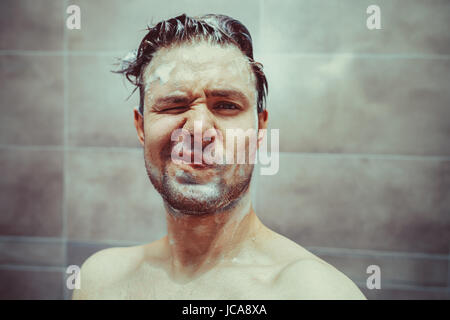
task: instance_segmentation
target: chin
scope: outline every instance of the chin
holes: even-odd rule
[[[191,212],[191,214],[204,214],[214,212],[219,210],[227,204],[224,203],[223,188],[217,183],[196,184],[188,183],[180,183],[174,178],[163,179],[163,196],[170,206],[175,209],[180,211]]]
[[[184,214],[193,215],[203,215],[221,212],[229,209],[235,206],[247,191],[250,183],[252,170],[238,170],[233,166],[220,166],[214,169],[208,170],[197,170],[190,168],[184,170],[174,163],[167,165],[164,169],[160,171],[146,163],[146,167],[148,175],[153,185],[163,198],[166,206],[172,211]],[[237,178],[238,181],[231,181],[231,185],[225,182],[224,178],[229,170],[242,173]],[[162,171],[164,172],[161,177],[158,173]]]

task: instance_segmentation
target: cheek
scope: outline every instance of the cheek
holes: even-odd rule
[[[225,117],[218,121],[223,129],[240,129],[245,130],[252,129],[257,129],[257,116],[256,112],[253,108],[243,112],[237,116],[233,117],[228,117],[230,118]]]
[[[222,123],[222,131],[224,142],[225,152],[234,154],[235,160],[237,162],[237,157],[240,153],[240,157],[245,156],[245,163],[249,163],[250,157],[254,157],[256,151],[257,139],[257,127],[258,123],[257,120],[256,111],[249,111],[240,116],[226,121],[227,122]],[[238,130],[242,133],[237,137],[234,137],[233,141],[227,141],[227,130]],[[238,143],[238,139],[240,137],[242,142]],[[230,134],[230,139],[232,136]]]
[[[171,137],[172,133],[177,127],[179,123],[180,119],[170,117],[160,118],[153,118],[149,116],[144,122],[145,132],[145,139],[146,157],[154,162],[160,161],[163,152],[167,152],[167,148],[171,145]]]

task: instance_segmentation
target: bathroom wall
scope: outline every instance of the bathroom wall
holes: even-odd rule
[[[0,299],[68,299],[72,295],[65,285],[67,265],[81,265],[88,256],[103,248],[150,242],[165,235],[164,212],[160,198],[149,182],[145,172],[142,152],[133,127],[132,109],[139,102],[137,93],[127,100],[133,87],[113,72],[115,60],[137,47],[147,25],[178,14],[225,13],[242,21],[253,34],[256,60],[263,62],[269,83],[268,107],[270,128],[280,128],[280,169],[275,176],[255,176],[254,193],[256,212],[268,226],[310,250],[336,267],[357,283],[369,299],[449,299],[450,193],[450,40],[449,32],[450,2],[443,0],[422,1],[416,0],[296,0],[159,1],[79,0],[1,0],[0,5],[0,79],[1,87],[0,152]],[[78,4],[81,9],[81,30],[68,30],[65,24],[68,4]],[[366,7],[376,3],[381,9],[382,30],[368,30]],[[366,268],[376,264],[381,270],[381,289],[368,290]]]

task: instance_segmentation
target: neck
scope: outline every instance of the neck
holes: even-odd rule
[[[218,213],[214,212],[200,215],[184,214],[175,211],[166,206],[166,216],[168,232],[166,239],[171,258],[172,275],[176,277],[181,276],[192,278],[209,270],[219,264],[230,262],[255,235],[257,230],[261,224],[252,207],[249,190],[240,200],[238,204],[227,210]]]

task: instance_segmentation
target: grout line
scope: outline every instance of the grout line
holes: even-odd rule
[[[91,146],[69,146],[59,145],[61,146],[53,145],[44,145],[40,146],[36,145],[4,145],[0,144],[0,149],[34,150],[57,151],[85,151],[114,152],[132,152],[141,151],[142,147],[113,147]]]
[[[94,246],[98,245],[125,246],[130,246],[141,245],[144,243],[142,242],[129,241],[113,240],[102,240],[96,241],[86,240],[88,241],[82,240],[68,240],[68,243],[73,246],[77,246],[94,245]]]
[[[124,56],[129,50],[117,51],[71,51],[67,50],[57,51],[50,51],[28,50],[0,50],[0,56],[16,55],[17,56],[62,56],[60,57],[69,56],[90,56],[97,57],[95,56],[116,57],[120,58]],[[68,41],[65,39],[66,35],[64,35],[63,41]]]
[[[115,51],[117,50],[111,51],[80,51],[70,50],[65,53],[69,56],[97,56],[114,57],[121,58],[125,56],[131,50],[128,49],[121,51]]]
[[[71,151],[92,152],[134,152],[132,153],[138,152],[142,152],[142,147],[109,147],[89,146],[85,146],[81,147],[67,147],[67,150]]]
[[[429,285],[421,283],[415,283],[415,279],[409,280],[401,280],[391,279],[387,280],[382,278],[381,281],[381,289],[395,289],[418,290],[424,290],[437,291],[446,292],[448,288],[445,284],[439,285]],[[366,279],[353,279],[352,281],[360,287],[367,289]]]
[[[67,254],[67,189],[68,185],[67,176],[67,162],[68,152],[67,148],[68,144],[68,92],[69,86],[68,53],[68,31],[65,23],[63,23],[63,170],[62,211],[62,224],[63,260],[64,266],[67,266],[68,259]],[[66,281],[66,273],[62,272],[62,290],[63,294],[62,296],[63,300],[68,300],[68,294],[65,285]],[[65,11],[68,6],[68,0],[64,0],[63,5],[63,10]],[[66,17],[66,11],[63,16]]]
[[[322,254],[339,255],[355,256],[382,257],[405,258],[421,259],[440,260],[450,260],[449,256],[445,254],[434,254],[414,252],[385,251],[381,250],[359,249],[341,248],[321,247],[305,246],[306,249],[311,251],[317,254]]]
[[[63,272],[63,276],[64,275],[65,267],[45,266],[26,265],[22,265],[16,264],[18,265],[6,264],[0,264],[0,270],[5,270],[22,271],[26,271],[47,272]]]
[[[421,53],[413,54],[406,53],[388,54],[382,53],[378,54],[370,53],[361,53],[343,52],[327,53],[313,52],[309,53],[303,52],[290,53],[274,52],[265,52],[264,57],[268,57],[297,58],[312,58],[323,59],[337,57],[343,57],[361,59],[381,59],[390,60],[388,59],[396,60],[400,59],[407,60],[450,60],[450,54],[419,54]]]
[[[450,155],[413,155],[391,154],[374,154],[366,153],[368,154],[360,153],[313,153],[291,152],[278,152],[281,154],[292,155],[300,157],[310,157],[333,158],[361,158],[378,159],[385,160],[383,159],[394,160],[425,160],[446,161],[450,160]]]
[[[14,145],[4,144],[0,144],[0,149],[4,149],[29,150],[35,150],[50,151],[54,151],[63,150],[63,146],[53,145]]]
[[[443,161],[450,161],[450,155],[410,155],[392,154],[348,153],[320,153],[284,152],[279,152],[279,154],[290,155],[300,157],[306,157],[339,159],[352,158],[360,159],[362,158],[388,160],[420,160]],[[86,151],[109,152],[142,152],[142,147],[138,146],[134,147],[116,147],[94,146],[73,146],[41,145],[18,145],[0,144],[0,149],[36,150],[57,151]]]
[[[141,242],[132,241],[110,240],[101,240],[97,241],[91,240],[73,240],[67,239],[65,240],[61,237],[45,237],[23,236],[0,236],[0,243],[11,242],[34,243],[34,244],[38,243],[63,244],[67,243],[68,244],[77,246],[90,245],[137,245],[144,244]]]
[[[43,243],[52,243],[57,244],[55,243],[60,243],[63,241],[61,237],[42,237],[22,236],[6,236],[2,235],[1,237],[0,235],[0,242],[7,242],[11,241],[29,243],[34,243],[38,242]]]
[[[381,284],[381,289],[374,289],[372,290],[394,289],[398,289],[410,291],[424,291],[440,293],[444,293],[448,291],[448,288],[444,287],[424,286],[411,285],[403,284],[399,284],[387,282]],[[367,289],[366,284],[365,282],[357,281],[353,281],[359,288],[363,289]]]
[[[10,55],[21,56],[63,56],[65,52],[61,51],[49,51],[29,50],[0,50],[0,56],[6,56]]]
[[[392,257],[397,258],[401,257],[406,258],[426,259],[435,260],[446,260],[450,261],[450,255],[442,254],[435,254],[415,252],[386,251],[380,250],[361,249],[341,248],[305,246],[305,249],[318,253],[328,254],[332,255],[365,256]],[[89,240],[74,240],[66,239],[65,242],[71,245],[79,246],[88,245],[139,245],[144,242],[112,240],[101,240],[97,241]],[[16,241],[21,242],[61,243],[65,241],[60,238],[38,237],[10,236],[0,236],[0,242]],[[450,277],[450,271],[449,273],[449,279]]]
[[[318,58],[343,57],[365,59],[395,59],[403,59],[408,60],[412,59],[433,60],[450,60],[450,54],[446,54],[396,53],[392,54],[382,53],[363,53],[341,52],[331,52],[327,53],[313,52],[309,53],[303,52],[290,53],[276,52],[266,52],[260,48],[259,48],[261,52],[265,52],[259,56],[273,56],[289,58]],[[0,50],[0,56],[14,55],[19,56],[89,56],[115,56],[119,58],[125,55],[130,50],[128,49],[122,50],[107,51],[97,50],[64,50],[60,51],[56,50],[52,51],[32,50]],[[260,9],[260,13],[264,14],[264,11],[261,5]],[[261,29],[262,22],[260,21],[259,26],[261,32]]]
[[[447,287],[447,288],[450,293],[450,253],[448,256],[448,260],[449,262],[447,266],[448,272]]]

